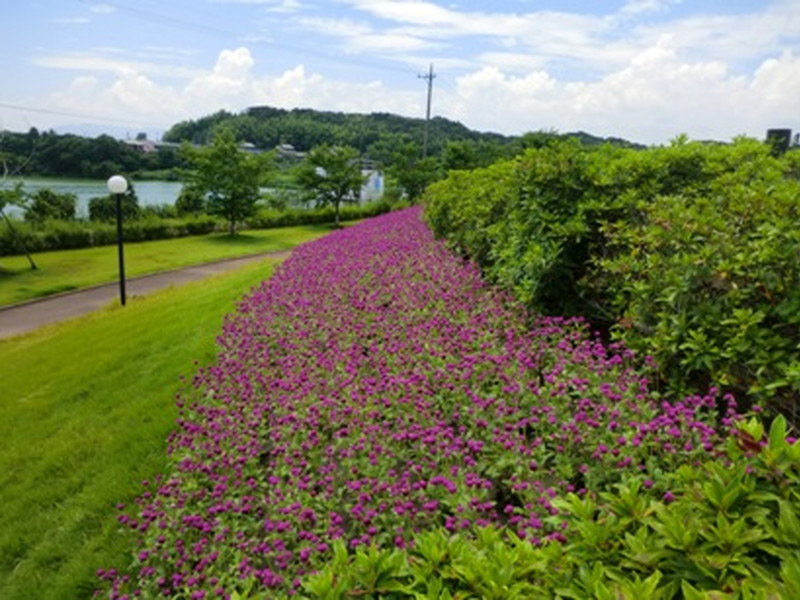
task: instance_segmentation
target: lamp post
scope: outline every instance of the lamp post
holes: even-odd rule
[[[117,238],[119,270],[119,282],[121,303],[124,307],[126,303],[125,277],[124,266],[123,243],[122,220],[122,210],[121,203],[122,195],[128,190],[128,183],[125,178],[119,175],[114,175],[108,179],[107,184],[108,190],[115,196],[116,206]]]

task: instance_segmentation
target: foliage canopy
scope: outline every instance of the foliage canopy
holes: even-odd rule
[[[188,184],[195,190],[205,196],[209,213],[223,216],[228,223],[230,235],[236,234],[236,225],[255,213],[257,202],[260,196],[260,188],[268,173],[272,157],[271,154],[254,155],[241,150],[238,146],[232,133],[226,130],[217,134],[210,146],[199,148],[185,144],[182,149],[184,157],[192,168],[187,173]]]
[[[342,202],[358,202],[361,188],[366,179],[361,170],[361,164],[358,152],[355,148],[347,146],[332,146],[323,145],[313,148],[297,171],[297,182],[308,191],[316,201],[318,206],[331,205],[335,208],[335,225],[339,226],[339,215]]]

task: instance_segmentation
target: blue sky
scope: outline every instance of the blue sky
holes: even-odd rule
[[[380,111],[423,116],[426,84],[416,76],[433,61],[436,72],[433,111],[477,129],[513,133],[539,129],[578,130],[660,144],[683,132],[696,139],[728,139],[740,133],[762,137],[767,126],[800,129],[800,0],[749,1],[671,0],[512,0],[480,1],[388,0],[30,0],[6,5],[0,27],[0,68],[5,75],[0,91],[0,129],[24,130],[31,126],[92,134],[105,130],[119,135],[144,130],[154,135],[181,119],[196,118],[223,108],[237,111],[256,104],[363,112]]]

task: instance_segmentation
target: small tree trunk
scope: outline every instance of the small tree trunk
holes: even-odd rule
[[[235,219],[230,217],[229,222],[229,235],[234,236],[236,232],[235,225]]]
[[[14,227],[13,227],[12,223],[7,215],[4,210],[0,210],[3,216],[17,243],[18,247],[21,247],[27,258],[30,264],[32,270],[36,270],[38,268],[24,243]]]
[[[339,228],[340,224],[340,201],[338,198],[335,202],[335,228]]]

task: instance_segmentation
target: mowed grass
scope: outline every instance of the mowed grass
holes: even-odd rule
[[[309,225],[265,230],[248,230],[237,235],[215,234],[146,242],[128,243],[124,247],[126,276],[130,277],[228,258],[264,252],[285,250],[329,232],[331,225]],[[103,246],[92,248],[38,253],[33,255],[38,268],[32,271],[25,256],[0,257],[0,306],[18,303],[35,298],[116,280],[118,275],[117,246]]]
[[[180,386],[179,376],[195,373],[194,358],[204,365],[214,360],[216,339],[224,316],[249,289],[270,276],[277,261],[271,258],[213,278],[131,300],[127,307],[115,306],[88,316],[0,342],[0,597],[4,599],[73,599],[90,597],[97,584],[94,573],[98,567],[126,565],[130,549],[118,531],[116,503],[132,501],[142,490],[139,483],[163,471],[166,464],[166,439],[177,415],[173,399]]]

